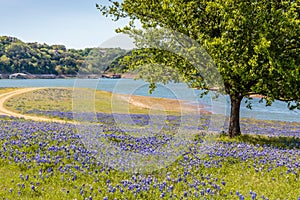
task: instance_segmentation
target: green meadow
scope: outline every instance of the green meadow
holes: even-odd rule
[[[300,127],[298,123],[267,121],[248,119],[242,119],[241,124],[244,134],[233,139],[223,134],[211,133],[208,129],[209,115],[202,115],[197,128],[192,124],[180,128],[180,114],[178,110],[171,109],[167,112],[168,122],[158,133],[153,130],[152,137],[143,136],[143,131],[138,138],[135,131],[141,130],[148,125],[150,108],[137,106],[142,104],[128,103],[128,99],[118,96],[117,100],[112,101],[112,93],[101,91],[95,92],[95,111],[100,119],[99,129],[103,130],[101,134],[113,145],[117,146],[124,150],[152,156],[154,149],[163,154],[159,149],[169,144],[177,130],[181,130],[189,132],[195,136],[184,153],[175,158],[173,162],[160,168],[143,172],[127,172],[109,165],[96,156],[80,138],[80,134],[73,124],[67,122],[68,118],[68,113],[72,113],[72,101],[73,93],[72,89],[60,88],[49,88],[16,95],[4,103],[6,108],[18,113],[55,118],[64,118],[66,123],[42,122],[27,120],[4,116],[0,118],[0,195],[2,199],[140,199],[300,199],[300,183],[299,179],[300,167]],[[111,114],[112,103],[114,101],[123,106],[128,108],[136,124],[128,125],[121,130]],[[146,105],[154,102],[164,104],[164,99],[145,99],[138,97],[135,101]],[[14,90],[16,89],[0,89],[0,95]],[[121,116],[126,113],[125,109],[117,113]],[[59,116],[55,113],[59,112],[67,115]]]

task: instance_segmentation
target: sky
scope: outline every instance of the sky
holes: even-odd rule
[[[125,26],[128,20],[123,20],[116,22],[101,15],[100,11],[96,9],[96,3],[100,4],[109,2],[106,0],[0,0],[0,17],[1,21],[0,30],[0,36],[13,36],[25,42],[31,42],[46,43],[50,45],[56,44],[60,44],[64,45],[68,48],[82,49],[88,47],[113,47],[130,48],[130,43],[126,37],[117,35],[115,31],[116,28]]]

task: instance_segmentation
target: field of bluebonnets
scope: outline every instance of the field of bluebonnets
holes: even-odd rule
[[[222,134],[216,135],[213,142],[205,142],[210,138],[210,134],[207,130],[209,126],[211,117],[203,115],[198,126],[185,126],[185,130],[195,130],[199,133],[195,137],[187,150],[173,162],[163,168],[145,173],[138,172],[128,173],[107,165],[96,158],[95,152],[91,151],[83,144],[81,139],[82,135],[77,132],[76,126],[72,123],[39,122],[2,116],[0,118],[0,198],[5,199],[164,199],[300,199],[300,124],[288,122],[262,121],[251,119],[241,119],[241,126],[243,135],[234,139],[230,139]],[[116,116],[108,113],[97,113],[97,129],[99,134],[112,144],[118,146],[124,151],[134,151],[140,153],[153,154],[172,140],[173,134],[180,124],[180,117],[175,115],[167,115],[166,123],[159,133],[155,132],[150,136],[141,134],[130,134],[131,131],[136,132],[149,123],[149,116],[145,114],[131,114],[134,124],[128,126],[128,130],[120,129],[115,121]],[[56,118],[72,120],[73,116],[71,111],[31,109],[26,114],[41,115]],[[120,118],[124,114],[117,114]]]

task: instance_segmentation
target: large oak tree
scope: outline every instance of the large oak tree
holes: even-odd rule
[[[300,29],[300,0],[294,0],[219,0],[186,0],[182,1],[174,0],[130,0],[118,1],[110,0],[110,4],[97,4],[97,8],[101,11],[103,15],[111,17],[115,20],[129,18],[129,24],[118,31],[123,32],[134,31],[136,19],[145,28],[155,27],[171,29],[186,35],[204,47],[215,63],[223,79],[225,91],[230,97],[231,105],[231,110],[229,126],[229,136],[241,135],[239,120],[241,100],[255,94],[263,95],[268,105],[276,99],[293,102],[290,107],[299,107],[300,89],[299,43]],[[140,54],[139,58],[146,58],[147,53],[161,62],[173,60],[175,56],[170,53],[159,52],[160,50],[149,49],[145,51],[136,51],[134,55]],[[189,81],[194,78],[191,73],[192,65],[187,64],[181,59],[176,59],[181,61],[173,66],[190,78]],[[199,79],[198,89],[209,89],[207,85],[199,83],[204,79]],[[166,59],[166,55],[172,58]]]

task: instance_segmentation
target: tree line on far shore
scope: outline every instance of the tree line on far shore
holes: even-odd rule
[[[114,71],[112,68],[113,64],[119,57],[124,56],[127,52],[126,50],[118,48],[96,48],[74,49],[68,49],[63,45],[55,45],[41,44],[36,42],[32,43],[26,43],[14,37],[6,36],[0,36],[0,74],[6,74],[24,72],[34,74],[45,74],[68,75],[77,74],[78,72],[95,74],[102,73],[105,71]],[[118,73],[118,69],[114,69],[116,70]]]

